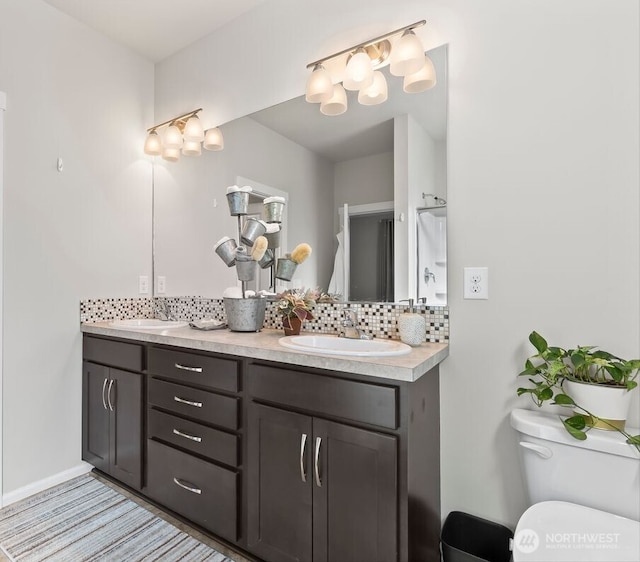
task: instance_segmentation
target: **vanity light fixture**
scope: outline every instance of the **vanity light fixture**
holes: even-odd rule
[[[168,161],[174,162],[179,160],[181,154],[191,156],[201,155],[202,147],[208,150],[220,150],[225,146],[220,128],[212,128],[205,132],[198,115],[203,108],[199,108],[149,128],[143,151],[148,155],[159,156]]]
[[[385,76],[378,69],[390,63],[391,75],[404,77],[403,89],[407,93],[421,92],[433,87],[436,83],[435,69],[431,60],[426,56],[421,42],[413,30],[426,24],[426,20],[421,20],[308,64],[306,68],[313,69],[306,85],[305,98],[308,103],[320,103],[320,111],[326,115],[338,115],[347,111],[347,95],[345,90],[358,90],[358,102],[364,105],[374,105],[385,102],[388,96]],[[338,59],[343,59],[343,68],[342,85],[324,66],[339,64]]]

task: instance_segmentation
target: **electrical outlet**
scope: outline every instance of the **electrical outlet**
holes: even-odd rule
[[[148,294],[149,292],[149,279],[147,275],[140,275],[139,278],[139,294]]]
[[[158,294],[165,294],[166,292],[166,277],[164,276],[158,276],[157,279],[157,290]]]
[[[464,267],[464,299],[488,299],[488,268],[484,267]]]

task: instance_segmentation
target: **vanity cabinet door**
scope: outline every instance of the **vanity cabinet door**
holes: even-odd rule
[[[83,366],[83,406],[82,410],[83,424],[83,431],[82,458],[100,470],[108,473],[109,467],[110,446],[109,435],[110,416],[106,401],[106,393],[110,376],[108,367],[91,363],[84,361]]]
[[[249,446],[248,473],[248,545],[251,552],[270,562],[312,562],[312,478],[311,461],[312,439],[312,417],[252,403],[250,408],[248,434]]]
[[[112,407],[110,419],[110,435],[111,439],[110,456],[110,473],[119,480],[139,490],[142,483],[142,418],[143,414],[142,395],[142,375],[114,369],[109,369],[112,382],[108,405]]]
[[[398,559],[397,542],[397,437],[315,418],[313,422],[313,518],[314,522],[313,549],[313,562],[391,562]]]

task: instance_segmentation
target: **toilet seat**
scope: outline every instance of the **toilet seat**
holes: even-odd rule
[[[535,504],[525,511],[517,524],[513,541],[513,562],[574,562],[578,559],[582,562],[640,562],[640,522],[595,509],[563,501],[546,501]]]

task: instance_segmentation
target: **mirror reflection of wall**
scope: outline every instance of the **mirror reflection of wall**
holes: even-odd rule
[[[225,138],[225,149],[175,163],[157,162],[155,177],[154,256],[155,276],[166,276],[167,296],[197,295],[219,299],[226,287],[237,283],[233,271],[221,268],[213,252],[214,241],[236,232],[235,222],[229,217],[224,201],[225,187],[235,184],[237,176],[256,179],[289,193],[287,234],[290,246],[306,241],[313,249],[312,255],[299,269],[289,286],[328,288],[334,267],[339,226],[338,209],[345,203],[354,206],[392,201],[394,210],[395,242],[394,300],[410,297],[417,298],[416,209],[424,204],[419,195],[426,190],[446,196],[446,117],[447,93],[446,65],[446,45],[428,52],[436,67],[438,82],[435,88],[418,94],[407,94],[402,91],[402,80],[389,76],[389,100],[377,106],[362,106],[356,101],[357,92],[351,92],[347,113],[336,116],[321,115],[316,104],[306,103],[303,96],[220,126]],[[425,184],[426,166],[440,178]]]
[[[426,304],[434,306],[447,306],[447,267],[446,206],[442,205],[437,207],[418,209],[417,214],[417,247],[418,261],[417,276],[418,298],[426,298]]]

